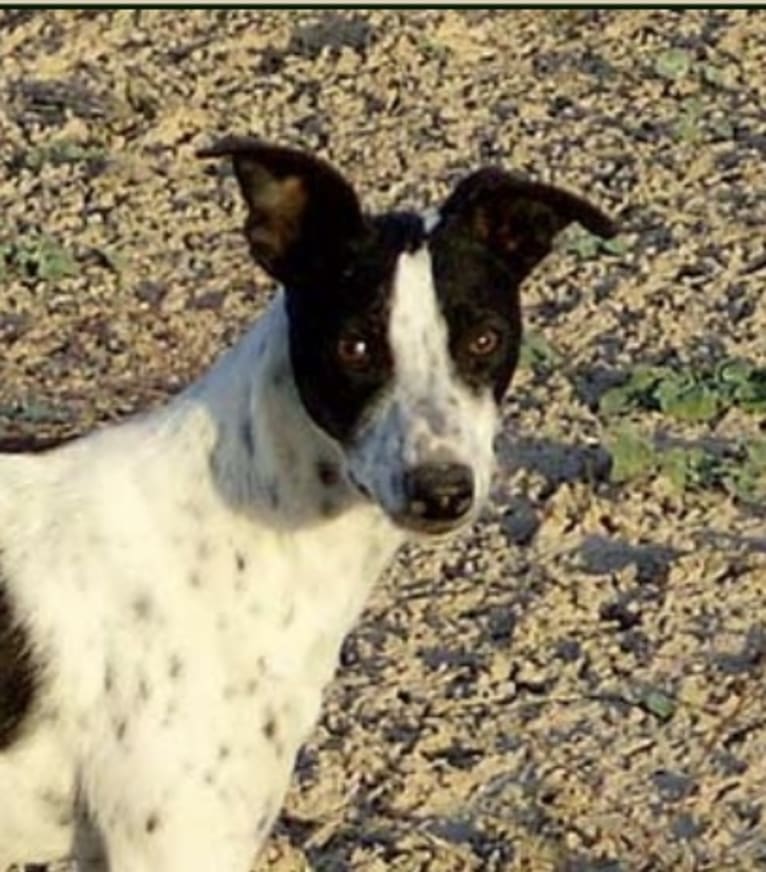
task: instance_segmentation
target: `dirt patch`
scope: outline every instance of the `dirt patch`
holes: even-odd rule
[[[495,500],[476,530],[438,551],[407,550],[379,588],[359,630],[348,640],[322,722],[301,756],[285,813],[261,868],[276,870],[615,870],[754,869],[766,864],[766,705],[766,513],[759,451],[766,434],[757,372],[766,365],[766,249],[766,23],[761,12],[719,10],[661,11],[94,11],[0,11],[3,77],[0,83],[0,367],[0,433],[6,445],[58,438],[160,401],[198,374],[263,308],[270,286],[249,264],[240,234],[241,209],[228,173],[194,160],[193,151],[223,132],[248,132],[317,150],[346,170],[374,209],[439,201],[458,177],[482,163],[499,162],[586,193],[623,222],[619,244],[605,250],[581,234],[571,236],[526,287],[527,360],[507,401]],[[604,413],[603,395],[626,382],[639,364],[701,374],[680,404],[666,393]],[[738,360],[756,374],[732,388],[720,366]],[[628,452],[626,475],[613,476],[615,450]],[[634,436],[614,443],[612,430],[629,425]]]

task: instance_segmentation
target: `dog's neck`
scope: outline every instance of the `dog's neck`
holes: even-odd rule
[[[288,346],[288,326],[283,297],[280,293],[253,328],[191,391],[192,399],[204,406],[216,429],[215,444],[209,461],[216,488],[232,507],[255,515],[263,522],[276,527],[292,529],[328,520],[367,502],[347,479],[341,448],[312,422],[303,406],[294,381]]]

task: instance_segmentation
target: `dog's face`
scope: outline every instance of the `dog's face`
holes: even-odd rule
[[[573,220],[604,237],[615,233],[609,219],[585,201],[559,189],[522,180],[499,169],[484,169],[466,177],[431,219],[406,212],[366,217],[351,186],[330,165],[302,152],[264,145],[247,138],[230,138],[203,152],[203,156],[230,155],[249,210],[246,232],[254,258],[285,286],[294,377],[303,402],[314,422],[343,447],[349,478],[400,526],[422,533],[445,533],[472,519],[489,490],[498,407],[517,363],[521,338],[519,287],[526,275],[550,250],[555,235]]]

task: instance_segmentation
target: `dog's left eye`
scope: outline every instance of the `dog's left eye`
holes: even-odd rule
[[[493,353],[499,346],[502,340],[502,336],[498,330],[492,327],[483,327],[470,334],[467,340],[465,347],[470,354],[475,357],[486,357]]]
[[[371,352],[370,343],[362,336],[358,334],[350,334],[340,337],[337,343],[336,350],[338,358],[343,365],[353,369],[363,369],[367,367],[371,361]]]

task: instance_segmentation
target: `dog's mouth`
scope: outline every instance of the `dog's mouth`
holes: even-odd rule
[[[445,537],[458,532],[470,524],[474,517],[474,513],[470,512],[458,519],[428,519],[420,516],[402,512],[388,513],[392,521],[403,530],[423,536],[432,538]]]

